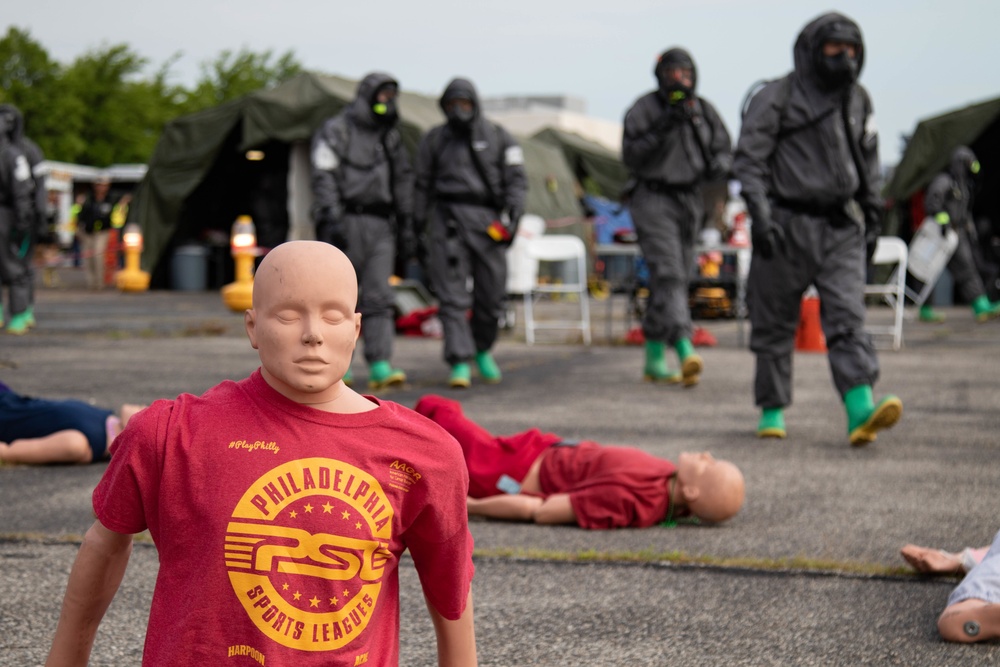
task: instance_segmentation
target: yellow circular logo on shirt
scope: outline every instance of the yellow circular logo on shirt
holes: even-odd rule
[[[286,463],[262,475],[242,496],[228,524],[225,545],[225,563],[234,592],[256,627],[269,638],[285,647],[309,651],[330,651],[347,645],[366,628],[377,606],[385,566],[393,557],[389,550],[393,512],[377,479],[358,468],[333,459],[311,458]]]

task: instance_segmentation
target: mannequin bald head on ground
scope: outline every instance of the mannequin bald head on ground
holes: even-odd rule
[[[732,462],[716,459],[708,452],[695,453],[682,452],[678,459],[678,468],[672,498],[675,508],[680,511],[685,508],[694,516],[705,521],[716,523],[726,520],[736,515],[742,506],[745,496],[745,482],[741,472]]]
[[[343,383],[360,331],[361,315],[355,311],[358,294],[356,274],[347,256],[333,245],[317,241],[291,241],[277,246],[264,257],[255,274],[252,307],[245,314],[245,325],[252,347],[258,350],[261,362],[261,373],[268,385],[290,400],[325,411],[347,413],[374,409],[376,405],[353,391]]]

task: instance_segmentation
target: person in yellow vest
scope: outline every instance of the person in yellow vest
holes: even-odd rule
[[[80,239],[78,233],[78,217],[83,204],[86,199],[86,195],[80,194],[75,197],[74,202],[69,209],[69,214],[65,224],[65,229],[71,239],[70,246],[70,250],[72,255],[74,268],[80,268],[81,262]]]
[[[113,205],[109,196],[110,180],[102,177],[94,183],[92,195],[84,202],[78,216],[78,226],[77,233],[81,241],[81,249],[87,276],[87,287],[95,291],[104,287],[103,272],[104,257],[107,251],[109,232],[111,228],[111,213]]]
[[[127,222],[129,207],[132,195],[126,192],[112,208],[110,220],[112,229],[109,234],[108,259],[105,263],[106,282],[113,281],[112,276],[108,274],[124,267],[121,251],[122,229]]]

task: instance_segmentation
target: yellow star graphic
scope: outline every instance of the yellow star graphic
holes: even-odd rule
[[[282,587],[282,590],[286,590],[286,592],[289,588],[289,585],[286,583],[284,583]]]
[[[295,518],[297,517],[297,512],[293,510],[291,511],[290,512],[290,517],[294,519]]]
[[[349,592],[346,588],[343,593],[343,594],[345,597],[349,596]]]
[[[345,510],[342,514],[342,518],[347,519],[351,518],[350,517],[350,515],[349,511]]]
[[[324,511],[324,513],[332,513],[332,505],[328,502],[322,506]]]
[[[306,504],[305,507],[305,509],[307,513],[311,513],[313,510],[313,506],[310,504]]]
[[[330,604],[331,605],[336,606],[338,599],[337,597],[332,597],[334,598],[329,598]]]
[[[355,528],[357,529],[361,529],[362,525],[360,522],[358,522],[355,524]]]
[[[318,607],[319,601],[319,599],[314,596],[314,597],[309,600],[310,602],[310,607]]]
[[[300,600],[301,596],[301,593],[297,591],[293,594],[293,599],[297,601]]]

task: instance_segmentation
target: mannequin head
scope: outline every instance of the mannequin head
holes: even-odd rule
[[[347,256],[333,245],[316,241],[292,241],[277,246],[265,256],[255,274],[251,309],[245,312],[245,325],[252,347],[258,350],[261,362],[261,372],[266,382],[285,397],[302,404],[320,405],[338,398],[345,391],[342,379],[349,367],[360,329],[361,314],[355,312],[358,293],[356,274]]]
[[[729,461],[717,460],[708,452],[695,453],[683,452],[678,459],[676,483],[672,500],[677,507],[686,507],[691,514],[705,521],[714,522],[722,522],[734,516],[741,508],[745,495],[745,484],[743,476],[739,469]]]

